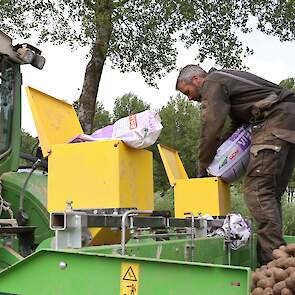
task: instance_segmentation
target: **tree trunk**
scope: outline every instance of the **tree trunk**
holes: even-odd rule
[[[98,90],[103,68],[105,62],[112,31],[112,23],[111,19],[112,11],[112,0],[97,0],[95,8],[96,12],[96,37],[91,50],[91,58],[86,68],[83,86],[79,101],[79,105],[78,116],[83,129],[85,133],[91,133],[96,107],[96,101]]]

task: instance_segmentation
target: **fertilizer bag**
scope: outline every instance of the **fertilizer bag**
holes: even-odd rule
[[[161,119],[157,112],[148,110],[140,113],[134,114],[120,119],[113,124],[98,130],[94,132],[91,136],[92,140],[115,139],[119,139],[124,141],[124,143],[133,148],[142,149],[150,146],[154,144],[158,138],[160,134],[163,127],[161,123]]]
[[[214,176],[218,176],[222,178],[226,183],[231,183],[239,179],[246,171],[250,156],[251,134],[251,126],[243,125],[233,133],[230,138],[223,143],[218,149],[214,159],[207,169],[209,173]]]

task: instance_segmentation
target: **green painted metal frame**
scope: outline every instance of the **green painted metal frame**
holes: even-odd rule
[[[13,115],[12,130],[10,146],[9,150],[2,155],[0,155],[0,175],[5,172],[10,171],[16,171],[19,166],[19,157],[21,137],[21,89],[22,79],[20,69],[20,65],[15,64],[15,76],[14,99],[14,104]]]
[[[28,226],[37,226],[35,233],[35,242],[37,245],[46,239],[53,236],[54,234],[49,228],[49,214],[47,210],[47,175],[45,175],[34,173],[30,178],[26,188],[24,204],[25,209],[29,217]],[[2,175],[1,181],[3,186],[2,195],[11,205],[12,210],[16,213],[19,207],[19,200],[20,192],[29,173],[27,172],[16,173],[14,172],[9,172]]]
[[[224,239],[220,237],[207,238],[201,238],[195,239],[193,243],[190,239],[175,240],[167,241],[157,241],[150,240],[149,242],[129,243],[126,246],[126,251],[127,255],[135,257],[140,257],[160,259],[167,259],[177,261],[191,261],[204,263],[228,265],[228,256],[225,247]],[[248,267],[255,269],[257,265],[256,261],[256,238],[253,238],[246,246],[236,251],[232,250],[231,253],[230,265]],[[91,252],[107,254],[120,254],[120,245],[111,245],[109,246],[104,246],[84,248],[80,251],[87,252]],[[191,247],[193,244],[193,252]]]
[[[3,245],[0,245],[0,268],[1,270],[6,268],[18,262],[24,258],[21,256],[11,248],[7,247]]]
[[[37,294],[49,295],[68,294],[120,294],[120,275],[122,262],[133,263],[138,263],[140,268],[138,295],[164,295],[195,294],[210,295],[214,294],[227,295],[250,295],[250,268],[217,265],[141,258],[127,257],[97,253],[65,251],[41,250],[4,271],[0,275],[0,292],[26,295]],[[60,268],[61,263],[67,264],[65,269]]]

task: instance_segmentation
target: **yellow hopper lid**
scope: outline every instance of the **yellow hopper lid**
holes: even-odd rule
[[[168,178],[171,186],[175,185],[177,179],[188,179],[188,177],[179,155],[178,151],[175,150],[166,146],[159,144],[157,146],[159,150]]]
[[[28,97],[33,117],[37,131],[43,155],[48,156],[51,145],[65,143],[76,135],[83,133],[81,126],[74,109],[71,105],[61,100],[59,100],[42,92],[30,87],[26,87],[26,90]]]

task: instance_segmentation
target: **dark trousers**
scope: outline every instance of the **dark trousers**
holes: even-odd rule
[[[273,259],[271,251],[286,243],[283,238],[281,203],[281,198],[284,193],[292,173],[295,162],[295,145],[285,140],[279,139],[272,134],[272,123],[271,120],[258,125],[254,127],[252,135],[252,142],[250,159],[244,183],[245,187],[244,199],[249,209],[257,224],[258,242],[258,259],[261,264],[265,264]]]

